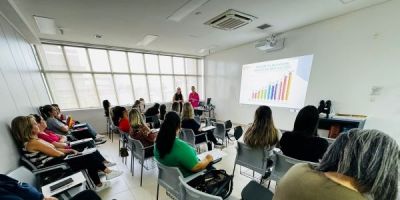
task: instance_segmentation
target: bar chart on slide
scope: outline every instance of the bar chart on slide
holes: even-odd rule
[[[252,99],[255,100],[276,101],[287,101],[289,97],[290,93],[292,75],[292,71],[286,75],[280,80],[276,82],[270,83],[263,88],[258,89],[260,90],[253,91],[252,95]]]
[[[303,56],[283,59],[243,65],[242,71],[241,84],[240,103],[244,104],[265,105],[280,107],[295,108],[303,108],[306,95],[313,56],[309,55],[307,56]]]

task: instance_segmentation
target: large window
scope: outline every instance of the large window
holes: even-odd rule
[[[203,60],[195,58],[162,55],[101,49],[45,44],[39,47],[38,46],[43,66],[42,71],[50,90],[54,103],[58,103],[64,109],[91,108],[101,107],[103,100],[108,99],[112,105],[128,105],[133,104],[135,99],[144,98],[146,102],[154,103],[171,102],[174,93],[177,87],[181,87],[185,102],[192,86],[198,88],[201,98],[203,94]]]

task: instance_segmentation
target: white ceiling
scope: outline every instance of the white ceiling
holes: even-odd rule
[[[146,34],[157,35],[161,36],[145,48],[146,50],[195,55],[205,55],[200,53],[199,49],[215,47],[212,52],[219,51],[260,39],[272,32],[282,32],[344,14],[359,9],[387,1],[385,0],[356,0],[345,5],[339,0],[210,0],[180,22],[168,21],[166,18],[183,5],[188,0],[59,0],[14,0],[16,6],[20,10],[27,22],[40,38],[45,39],[67,41],[141,49],[137,44]],[[205,26],[204,22],[229,9],[233,9],[258,17],[253,22],[236,30],[230,31],[224,31]],[[64,34],[52,35],[40,34],[33,19],[33,15],[55,18],[57,26],[64,28]],[[265,22],[273,26],[269,29],[262,31],[255,28]],[[100,34],[104,37],[96,40],[94,34]],[[198,11],[202,13],[196,15]]]

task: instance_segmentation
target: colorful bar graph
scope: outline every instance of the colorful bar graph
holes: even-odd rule
[[[287,101],[289,98],[290,91],[291,87],[292,77],[292,72],[289,72],[288,74],[284,76],[281,80],[274,82],[269,83],[269,84],[264,87],[257,90],[253,91],[251,95],[253,100],[276,101]]]

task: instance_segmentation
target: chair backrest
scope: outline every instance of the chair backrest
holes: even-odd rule
[[[320,137],[326,140],[329,144],[330,145],[332,145],[335,141],[335,139],[334,138]]]
[[[22,166],[8,173],[7,176],[8,176],[21,182],[27,183],[37,188],[37,180],[34,174],[29,170],[26,167]]]
[[[235,164],[237,164],[252,170],[259,173],[263,175],[266,171],[268,166],[268,159],[273,156],[272,155],[272,150],[265,148],[253,148],[249,146],[242,142],[237,141],[237,145],[238,143],[237,149],[237,153],[235,161]]]
[[[145,121],[146,123],[150,123],[153,122],[153,116],[145,116]]]
[[[206,126],[210,126],[213,125],[214,122],[216,122],[216,119],[212,118],[206,118]]]
[[[236,126],[234,129],[234,136],[237,141],[242,135],[243,133],[243,128],[240,126]]]
[[[232,124],[231,120],[227,120],[226,122],[225,120],[225,128],[228,129],[232,128],[233,125]]]
[[[182,177],[179,177],[180,185],[180,191],[181,199],[188,200],[199,200],[197,199],[206,200],[222,200],[222,198],[221,197],[208,194],[195,189],[186,183]]]
[[[214,124],[216,128],[214,130],[214,136],[217,138],[221,139],[223,142],[225,139],[226,132],[225,125],[224,123],[219,123],[217,122],[215,123]]]
[[[156,115],[154,116],[152,116],[153,128],[160,128],[161,124],[160,123],[159,117]]]
[[[179,138],[186,142],[190,145],[194,147],[195,147],[195,135],[192,129],[190,129],[182,128],[180,134],[179,133]]]
[[[130,149],[133,156],[138,159],[143,160],[145,159],[145,154],[144,147],[140,140],[137,140],[129,136],[127,136],[128,144],[128,148]]]
[[[158,176],[158,184],[165,188],[166,190],[178,199],[183,199],[181,198],[180,197],[180,188],[179,183],[180,185],[179,178],[177,177],[181,177],[183,176],[179,169],[176,167],[169,167],[164,165],[157,161],[158,171],[159,169]]]
[[[194,116],[194,120],[198,123],[200,124],[201,122],[201,120],[200,116]]]
[[[124,141],[124,142],[128,141],[129,134],[128,133],[123,131],[118,128],[118,130],[120,134],[120,140]]]
[[[317,165],[317,163],[310,162],[306,161],[304,161],[289,157],[283,154],[280,150],[274,150],[276,149],[273,150],[274,156],[274,160],[273,158],[274,164],[272,171],[271,178],[271,179],[277,181],[281,179],[290,168],[294,165],[298,163],[309,163],[313,165]]]

